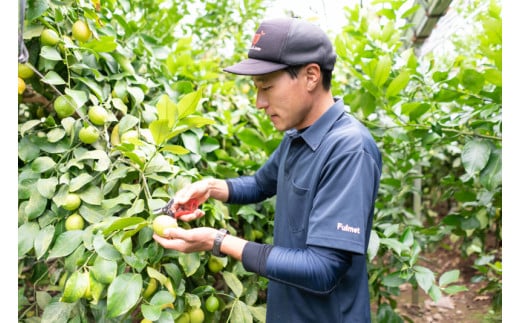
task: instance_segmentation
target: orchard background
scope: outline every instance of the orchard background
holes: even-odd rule
[[[152,240],[153,210],[163,206],[184,184],[210,176],[222,178],[250,174],[260,167],[282,138],[262,112],[254,108],[255,92],[249,78],[223,74],[222,68],[245,57],[252,33],[265,12],[268,2],[259,0],[139,1],[91,0],[26,0],[22,18],[23,43],[19,52],[18,139],[18,319],[22,322],[181,322],[191,315],[191,322],[264,322],[267,280],[245,271],[241,264],[228,257],[220,260],[205,253],[182,254],[162,248]],[[368,254],[371,294],[374,305],[374,322],[403,322],[396,300],[404,283],[426,293],[434,301],[451,294],[462,293],[469,287],[461,282],[459,268],[431,269],[424,254],[456,248],[473,269],[471,281],[484,287],[478,292],[492,297],[491,311],[500,317],[502,289],[502,2],[478,0],[469,5],[451,8],[471,22],[472,33],[449,38],[454,50],[449,54],[420,56],[403,44],[403,36],[412,25],[403,22],[419,9],[419,4],[405,9],[404,0],[395,0],[372,6],[354,5],[344,9],[345,23],[333,39],[338,55],[332,93],[345,99],[349,111],[369,127],[383,154],[384,167]],[[275,198],[255,205],[237,206],[211,200],[201,206],[207,215],[182,227],[208,226],[228,228],[232,234],[263,243],[271,243]]]

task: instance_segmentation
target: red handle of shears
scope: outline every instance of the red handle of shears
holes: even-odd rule
[[[187,203],[182,205],[179,209],[176,210],[174,214],[173,214],[175,218],[178,218],[186,214],[190,214],[194,212],[198,207],[198,202],[196,199],[192,199],[187,202]]]

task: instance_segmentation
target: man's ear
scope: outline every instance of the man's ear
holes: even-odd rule
[[[316,89],[321,83],[321,70],[318,64],[314,63],[312,63],[305,66],[305,68],[304,73],[305,71],[306,86],[308,91],[312,91]]]

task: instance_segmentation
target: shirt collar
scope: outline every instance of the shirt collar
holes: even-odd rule
[[[323,138],[335,122],[344,111],[344,106],[342,98],[334,98],[335,103],[314,123],[309,127],[302,133],[299,132],[295,129],[288,130],[287,133],[288,136],[293,139],[300,136],[314,152],[319,146]]]

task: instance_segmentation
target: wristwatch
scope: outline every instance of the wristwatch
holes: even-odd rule
[[[224,257],[227,256],[220,251],[221,245],[221,244],[224,238],[229,232],[229,231],[223,228],[221,229],[220,229],[216,236],[214,240],[212,251],[212,254],[215,256],[220,257]]]

